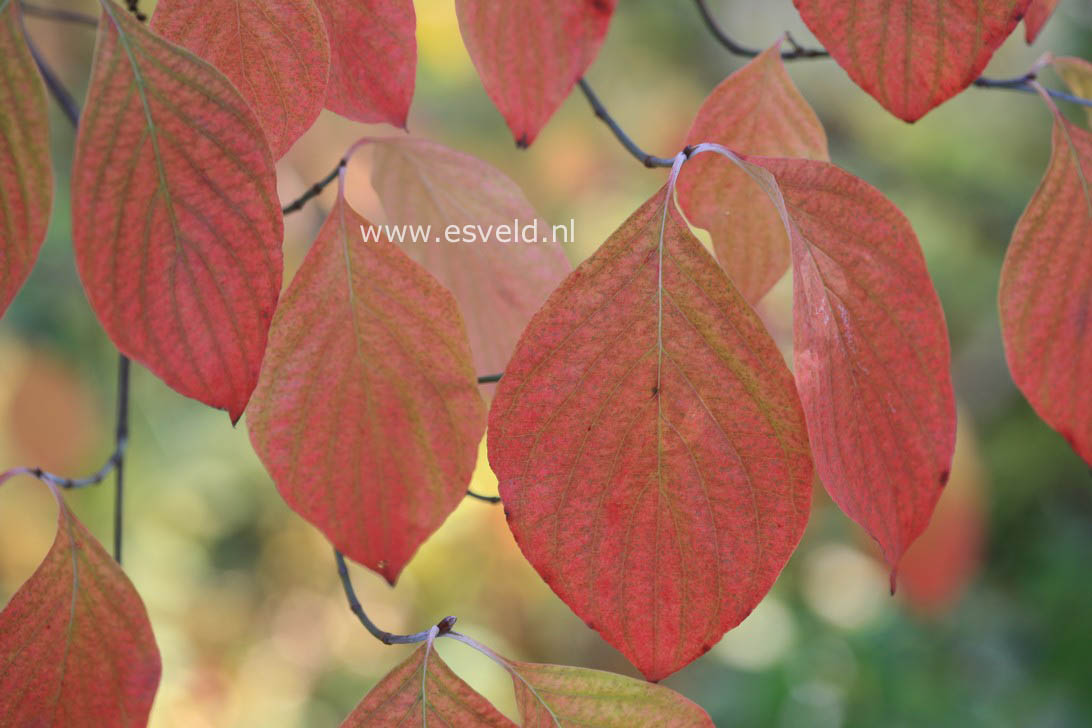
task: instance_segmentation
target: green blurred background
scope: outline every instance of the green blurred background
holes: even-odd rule
[[[703,705],[721,726],[1092,726],[1092,478],[1087,467],[1031,410],[1012,384],[1004,363],[996,309],[997,278],[1010,231],[1042,175],[1049,152],[1050,116],[1036,96],[972,88],[910,126],[888,115],[831,61],[802,61],[789,70],[827,127],[834,161],[880,188],[909,216],[921,241],[948,318],[961,423],[954,472],[931,528],[909,554],[897,597],[887,596],[887,576],[868,538],[817,490],[810,528],[783,575],[756,612],[706,655],[665,682]],[[127,478],[126,569],[148,606],[165,667],[151,722],[158,728],[334,726],[410,648],[381,646],[356,623],[339,589],[330,548],[320,534],[286,508],[249,446],[244,422],[233,430],[225,415],[183,398],[136,366]],[[72,476],[91,472],[111,448],[116,355],[87,306],[72,260],[68,192],[74,131],[51,104],[56,194],[51,230],[34,272],[0,325],[0,466],[37,465]],[[548,221],[576,220],[574,263],[585,257],[665,180],[664,170],[646,170],[623,151],[575,92],[528,151],[519,151],[481,87],[460,40],[451,0],[416,0],[420,60],[410,130],[485,158],[515,179]],[[416,631],[451,613],[463,630],[511,658],[635,672],[560,602],[519,555],[498,507],[467,500],[421,550],[394,589],[362,568],[352,570],[360,597],[374,620],[390,631]],[[674,154],[705,95],[741,62],[714,43],[689,0],[621,0],[602,52],[586,76],[620,124],[649,152]],[[41,561],[53,538],[56,509],[45,487],[24,477],[0,488],[0,603],[4,603]],[[325,114],[278,166],[281,198],[290,200],[331,169],[348,144],[363,134],[392,134]],[[1020,76],[1043,50],[1092,58],[1092,10],[1086,0],[1065,0],[1034,48],[1026,48],[1020,27],[987,69],[996,77]],[[764,48],[783,31],[812,40],[788,0],[710,2],[716,17],[741,41]],[[79,99],[83,97],[95,35],[90,29],[27,18],[30,33]],[[457,672],[511,716],[515,708],[506,674],[463,645],[442,641],[438,650]],[[329,192],[286,221],[287,279],[305,253],[331,200]],[[111,485],[67,495],[68,501],[105,544],[111,539]],[[791,287],[784,280],[759,308],[780,343],[788,344]],[[350,200],[367,217],[383,218],[368,181],[367,154],[353,161],[348,178]],[[494,493],[495,481],[483,459],[473,486]],[[56,3],[97,13],[94,1]]]

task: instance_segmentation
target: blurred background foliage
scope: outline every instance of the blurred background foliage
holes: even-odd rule
[[[1034,96],[972,88],[911,126],[889,116],[830,60],[791,63],[790,72],[827,127],[834,161],[879,187],[909,216],[921,241],[948,318],[961,423],[953,476],[930,529],[907,557],[897,597],[888,596],[886,574],[871,543],[817,488],[811,526],[779,582],[753,614],[705,656],[665,682],[703,705],[721,726],[1080,726],[1092,724],[1092,478],[1086,465],[1034,415],[1012,384],[1005,366],[996,310],[997,278],[1012,228],[1040,179],[1049,155],[1050,115]],[[382,646],[363,631],[346,607],[327,542],[285,506],[250,448],[243,423],[233,430],[225,415],[178,396],[138,366],[134,375],[124,565],[148,606],[163,657],[163,679],[151,720],[155,728],[334,726],[409,648]],[[51,104],[56,194],[51,230],[34,273],[0,325],[0,464],[41,466],[70,476],[91,472],[111,448],[116,356],[87,305],[71,259],[68,190],[74,132]],[[663,184],[664,170],[645,170],[624,152],[574,92],[529,151],[519,151],[482,89],[461,42],[451,0],[416,0],[420,62],[409,130],[486,159],[513,177],[549,222],[575,221],[574,264],[589,255],[630,212]],[[420,630],[447,614],[459,615],[461,629],[512,658],[635,672],[560,602],[521,558],[499,508],[468,499],[425,545],[394,589],[364,569],[352,570],[360,596],[374,620],[390,631]],[[602,51],[587,76],[619,123],[649,152],[668,156],[678,149],[704,96],[742,61],[715,45],[689,0],[622,0]],[[0,604],[32,573],[52,542],[56,510],[45,487],[20,478],[0,489]],[[348,144],[364,134],[393,134],[325,114],[278,166],[281,198],[292,199],[331,169]],[[998,78],[1021,75],[1044,49],[1092,59],[1092,9],[1086,0],[1066,0],[1034,48],[1026,48],[1020,27],[987,69]],[[766,47],[784,30],[811,41],[788,0],[723,0],[709,4],[728,31],[747,44]],[[95,34],[82,27],[27,18],[29,31],[79,99],[84,93]],[[463,646],[445,641],[438,648],[458,673],[512,716],[515,706],[503,671]],[[286,220],[286,282],[304,255],[331,201],[331,191]],[[106,544],[111,537],[112,488],[106,485],[66,496],[76,512]],[[772,331],[787,349],[791,288],[786,279],[759,306]],[[362,153],[348,172],[349,199],[367,216],[382,221]],[[495,493],[495,481],[483,458],[472,486]],[[97,13],[93,0],[56,3]]]

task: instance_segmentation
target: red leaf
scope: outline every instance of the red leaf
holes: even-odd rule
[[[128,578],[59,498],[58,528],[54,543],[40,566],[0,614],[0,714],[8,726],[145,726],[161,674],[160,658],[145,608]]]
[[[965,88],[980,74],[995,51],[1010,34],[1023,16],[1031,0],[952,0],[940,3],[925,3],[913,0],[793,0],[806,24],[853,80],[897,117],[911,123]]]
[[[754,184],[742,169],[712,156],[702,154],[685,164],[677,186],[680,204],[692,223],[710,231],[716,256],[746,300],[755,303],[775,284],[790,266],[788,239],[779,214],[763,191]],[[828,160],[826,135],[817,116],[793,84],[780,57],[781,40],[721,83],[704,102],[686,138],[689,146],[708,141],[753,154]]]
[[[23,37],[19,3],[15,0],[0,0],[0,103],[0,150],[0,263],[0,317],[4,313],[31,271],[47,231],[52,201],[52,173],[50,164],[49,129],[44,89],[34,61]]]
[[[512,675],[517,702],[524,726],[547,726],[610,728],[712,728],[714,723],[701,707],[671,689],[609,672],[566,666],[505,661]]]
[[[77,265],[89,300],[109,336],[123,353],[142,362],[177,391],[228,411],[234,422],[241,415],[256,381],[270,321],[280,288],[282,219],[276,194],[273,161],[257,118],[227,78],[192,54],[157,37],[117,4],[104,0],[90,87],[78,135],[72,179],[72,223]]]
[[[1046,174],[1015,228],[1002,268],[999,297],[1001,322],[1007,360],[1014,380],[1041,418],[1062,435],[1085,461],[1092,464],[1092,391],[1087,378],[1092,369],[1092,193],[1088,190],[1092,171],[1092,134],[1076,127],[1057,114],[1053,131],[1053,152]]]
[[[387,122],[404,129],[414,90],[417,56],[415,32],[416,20],[412,0],[314,0],[324,16],[330,43],[332,63],[326,100],[326,108],[353,120],[365,123]]]
[[[489,374],[503,370],[525,325],[571,268],[558,243],[499,242],[495,227],[519,220],[521,226],[535,222],[540,237],[550,232],[516,184],[500,171],[475,158],[430,141],[400,138],[376,140],[372,182],[391,224],[431,226],[433,236],[440,235],[448,225],[472,226],[477,230],[493,229],[489,239],[470,243],[406,242],[403,249],[453,292],[465,317],[478,371]]]
[[[525,556],[566,603],[652,680],[662,679],[708,650],[726,630],[738,624],[767,592],[797,544],[808,519],[813,474],[803,416],[788,368],[760,321],[667,201],[665,187],[637,210],[607,242],[564,281],[529,324],[502,379],[490,413],[488,448],[511,528]]]
[[[434,724],[456,728],[514,728],[515,724],[502,715],[484,698],[458,677],[429,645],[423,644],[412,653],[409,658],[385,676],[343,722],[340,728],[368,728],[374,726],[425,726]]]
[[[1026,41],[1029,46],[1034,42],[1045,25],[1054,12],[1060,0],[1031,0],[1024,19]]]
[[[463,498],[475,464],[486,418],[464,330],[453,297],[430,275],[389,241],[363,243],[359,227],[371,225],[340,197],[278,307],[270,333],[270,343],[248,418],[251,441],[288,505],[324,532],[337,549],[394,582],[419,545],[438,527]]]
[[[617,0],[507,0],[501,4],[494,0],[456,0],[455,4],[462,38],[487,93],[506,121],[518,145],[528,147],[595,58],[605,36]]]
[[[946,323],[914,232],[901,212],[874,187],[828,163],[793,159],[749,158],[749,167],[760,179],[765,169],[775,177],[765,184],[775,186],[790,229],[793,265],[794,370],[807,421],[817,472],[835,503],[880,543],[893,575],[904,552],[926,526],[950,472],[956,424]]]
[[[261,123],[275,158],[280,158],[314,121],[324,106],[330,63],[330,50],[323,18],[311,0],[207,0],[197,3],[186,0],[161,0],[156,7],[151,26],[166,39],[184,47],[215,66],[227,76],[251,105]]]

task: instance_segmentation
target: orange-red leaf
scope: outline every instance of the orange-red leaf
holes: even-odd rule
[[[247,419],[252,443],[288,505],[323,531],[339,550],[393,582],[416,550],[462,500],[475,464],[486,418],[463,325],[452,296],[436,280],[389,241],[363,243],[359,227],[371,225],[340,197],[279,305],[271,329],[269,347]]]
[[[617,0],[456,0],[455,4],[462,38],[487,93],[506,121],[518,144],[523,147],[530,145],[596,56],[606,34]]]
[[[72,178],[73,236],[77,264],[89,301],[110,337],[123,353],[141,362],[179,392],[228,411],[233,421],[241,415],[255,384],[281,282],[282,217],[276,194],[273,160],[257,118],[231,82],[208,63],[155,35],[112,0],[104,0],[89,92],[79,130]]]
[[[806,24],[853,80],[897,117],[911,123],[965,88],[980,74],[995,51],[1010,34],[1023,16],[1031,0],[950,0],[946,2],[923,2],[912,0],[793,0]]]
[[[750,162],[773,174],[790,231],[793,264],[794,370],[807,421],[817,471],[829,494],[842,509],[880,543],[893,575],[905,550],[925,528],[949,475],[954,448],[956,417],[950,373],[950,351],[945,321],[914,232],[901,212],[874,187],[828,163],[794,159],[750,158]]]
[[[378,726],[447,726],[451,728],[514,728],[515,724],[505,717],[484,698],[457,676],[428,645],[421,645],[402,663],[383,678],[343,722],[340,728],[370,728]]]
[[[683,166],[678,185],[679,202],[691,223],[710,231],[716,256],[744,297],[753,303],[760,299],[788,269],[790,262],[788,240],[780,216],[763,191],[754,184],[743,170],[712,155],[699,155]],[[781,40],[721,83],[704,102],[688,134],[687,145],[712,142],[751,154],[828,160],[826,135],[818,118],[792,82],[780,57]]]
[[[126,575],[58,497],[59,509],[57,533],[53,545],[40,566],[0,614],[0,715],[5,726],[132,727],[145,726],[160,677],[160,658],[144,605]]]
[[[512,676],[517,703],[524,728],[712,728],[713,722],[701,707],[671,689],[613,673],[567,666],[506,661]]]
[[[1083,459],[1092,465],[1092,389],[1089,385],[1089,374],[1092,370],[1092,194],[1089,187],[1092,176],[1092,134],[1067,122],[1060,114],[1054,121],[1052,156],[1045,176],[1015,228],[1002,269],[1000,287],[1000,314],[1006,354],[1012,378],[1039,415],[1053,428],[1062,434]]]
[[[0,0],[0,109],[0,188],[0,317],[4,313],[31,271],[47,231],[52,201],[52,173],[50,164],[48,119],[44,89],[34,61],[23,37],[18,0]]]
[[[687,227],[663,188],[637,210],[596,253],[567,277],[529,324],[501,381],[490,414],[488,448],[512,531],[525,556],[562,599],[652,680],[659,680],[699,657],[748,614],[768,590],[799,541],[809,516],[812,470],[803,415],[790,372],[757,316]]]
[[[571,268],[559,243],[499,241],[497,227],[536,224],[538,237],[550,235],[550,227],[540,219],[517,185],[500,171],[478,159],[430,141],[407,138],[376,140],[372,182],[391,224],[431,226],[431,236],[442,236],[446,226],[472,226],[474,235],[488,238],[474,242],[407,242],[401,245],[407,254],[435,275],[455,296],[466,319],[472,348],[479,373],[502,372],[525,325]]]
[[[281,157],[312,124],[324,106],[330,65],[330,49],[322,16],[312,0],[205,0],[201,2],[186,0],[161,0],[156,6],[151,27],[165,38],[184,47],[215,66],[232,81],[257,114],[275,158]]]
[[[414,90],[417,57],[416,36],[416,18],[412,0],[315,0],[324,17],[330,43],[332,63],[325,105],[328,109],[353,120],[365,123],[387,122],[404,129]]]
[[[1053,14],[1060,0],[1031,0],[1024,17],[1026,43],[1030,45],[1035,41],[1042,29]]]

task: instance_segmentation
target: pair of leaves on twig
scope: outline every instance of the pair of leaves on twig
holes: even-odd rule
[[[57,500],[59,512],[56,537],[45,559],[0,613],[0,712],[6,725],[107,726],[130,728],[145,726],[160,677],[160,659],[144,604],[123,571],[68,509],[59,493],[50,486]],[[0,475],[0,485],[10,475]]]
[[[672,690],[608,672],[571,667],[510,661],[491,652],[490,655],[510,673],[523,726],[547,728],[573,726],[595,726],[599,728],[700,728],[713,725],[708,715],[698,706]],[[342,728],[361,728],[378,725],[427,725],[433,722],[454,728],[511,727],[515,725],[455,674],[442,660],[429,643],[418,648],[403,662],[380,681],[342,724]]]

